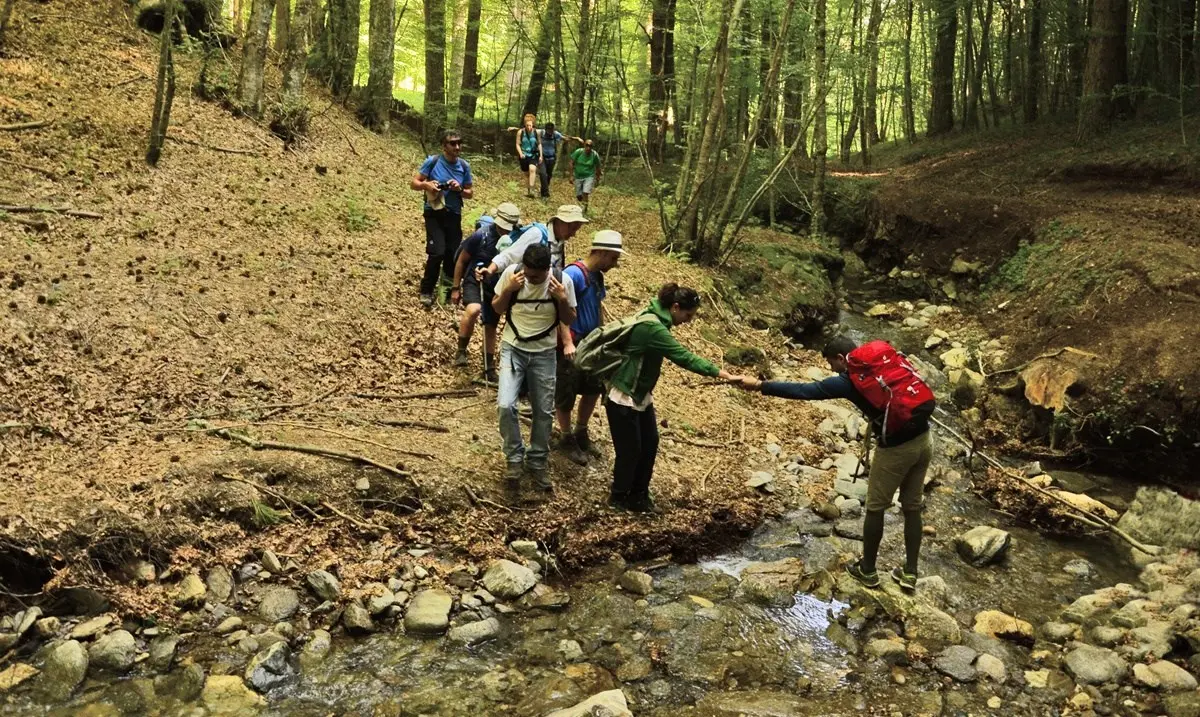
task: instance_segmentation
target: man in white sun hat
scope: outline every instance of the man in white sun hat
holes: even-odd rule
[[[583,225],[589,221],[583,215],[583,209],[577,205],[561,205],[549,221],[549,226],[539,223],[533,223],[523,228],[519,227],[511,233],[511,244],[504,237],[499,244],[500,252],[487,267],[480,272],[483,276],[497,276],[510,266],[520,263],[527,247],[540,242],[551,250],[552,269],[561,271],[565,264],[566,248],[566,241],[575,235]]]
[[[521,212],[517,205],[505,202],[501,204],[488,215],[489,222],[483,224],[461,245],[455,265],[454,280],[451,296],[452,303],[464,305],[465,309],[461,320],[458,338],[458,348],[454,363],[458,368],[469,365],[468,348],[476,322],[481,320],[484,328],[485,352],[484,380],[490,383],[497,383],[497,340],[499,316],[492,308],[496,276],[480,281],[476,276],[476,269],[488,266],[499,252],[498,242],[520,224]]]
[[[621,233],[613,230],[601,230],[594,234],[587,257],[566,267],[562,273],[572,280],[577,303],[575,320],[568,326],[560,326],[561,349],[557,358],[557,374],[555,400],[556,415],[560,436],[557,446],[570,460],[581,465],[587,465],[589,455],[600,457],[589,436],[588,425],[604,389],[600,382],[578,370],[573,363],[577,345],[587,335],[605,322],[605,314],[602,303],[606,296],[605,272],[617,267],[622,254],[626,254]],[[577,395],[579,399],[578,418],[572,431],[572,415]]]

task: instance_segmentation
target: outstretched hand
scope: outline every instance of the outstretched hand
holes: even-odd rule
[[[744,377],[738,377],[739,380],[735,382],[738,387],[746,391],[755,392],[761,391],[762,385],[763,382],[752,377],[742,376]]]

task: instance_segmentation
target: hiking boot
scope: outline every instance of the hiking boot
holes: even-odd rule
[[[628,498],[625,504],[628,510],[639,513],[650,513],[659,514],[662,512],[648,492]]]
[[[428,293],[421,293],[419,299],[420,303],[424,309],[431,309],[434,302],[434,298],[432,294]]]
[[[456,353],[454,360],[453,365],[460,368],[469,366],[469,355],[465,349],[459,349]]]
[[[555,448],[563,453],[569,460],[578,465],[583,466],[588,465],[589,460],[587,455],[580,448],[574,434],[564,434],[555,441]]]
[[[628,500],[628,493],[614,493],[610,493],[607,503],[609,509],[619,512],[625,512],[629,509],[627,504]]]
[[[863,585],[868,588],[875,589],[880,587],[880,581],[876,571],[866,572],[861,568],[860,561],[856,561],[846,567],[846,571],[850,576]]]
[[[549,467],[530,468],[528,472],[534,480],[535,486],[540,492],[549,493],[553,493],[553,486],[549,477]]]
[[[915,593],[917,586],[917,575],[905,572],[902,567],[895,567],[891,573],[892,577],[902,590],[909,593]]]
[[[574,434],[575,442],[579,449],[589,456],[597,458],[601,458],[602,454],[597,446],[590,438],[586,427],[581,429],[577,429]]]
[[[523,463],[517,462],[507,464],[505,475],[505,481],[509,489],[518,487],[524,472],[524,467]]]
[[[493,387],[498,386],[498,372],[494,367],[484,370],[482,378],[485,383]]]

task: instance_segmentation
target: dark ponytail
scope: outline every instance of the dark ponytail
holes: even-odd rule
[[[672,306],[678,304],[682,310],[691,310],[700,306],[700,296],[696,290],[688,287],[682,287],[672,282],[663,286],[658,293],[658,302],[664,309],[668,309]]]

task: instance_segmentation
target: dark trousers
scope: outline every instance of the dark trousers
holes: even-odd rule
[[[544,158],[539,173],[541,192],[541,197],[550,197],[550,183],[556,162],[556,158]]]
[[[644,411],[639,411],[607,401],[605,408],[615,453],[612,493],[637,496],[648,492],[659,445],[659,435],[655,411],[652,404]]]
[[[455,256],[462,239],[461,215],[447,209],[435,211],[425,209],[424,216],[427,260],[420,286],[420,294],[433,294],[438,282],[440,272],[444,271],[448,276],[453,277],[455,268]]]

